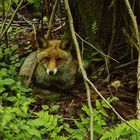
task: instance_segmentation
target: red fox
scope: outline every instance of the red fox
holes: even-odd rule
[[[44,48],[30,54],[25,61],[22,67],[21,68],[20,75],[24,75],[29,77],[30,70],[33,68],[32,64],[37,63],[33,74],[33,80],[36,85],[39,86],[46,88],[51,87],[55,87],[59,89],[66,89],[70,88],[74,85],[75,81],[75,77],[77,72],[77,68],[75,62],[75,60],[73,60],[71,53],[64,50],[62,48],[66,46],[67,43],[65,41],[59,40],[51,40],[47,42],[45,41],[42,43]],[[35,62],[30,62],[30,61],[34,61]]]

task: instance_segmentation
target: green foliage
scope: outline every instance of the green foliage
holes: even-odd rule
[[[44,135],[47,135],[47,138],[51,140],[58,136],[59,132],[63,129],[63,124],[62,126],[63,119],[61,116],[57,115],[50,115],[48,111],[44,111],[42,110],[38,112],[36,112],[32,111],[29,107],[30,104],[35,102],[36,101],[32,98],[25,95],[27,95],[31,93],[31,89],[27,89],[23,87],[20,81],[17,81],[12,78],[8,78],[12,76],[11,75],[10,70],[4,68],[0,70],[0,94],[1,98],[0,113],[0,136],[1,136],[5,139],[10,140],[8,139],[13,139],[17,140],[22,139],[28,140],[26,139],[36,139],[40,140],[44,139]],[[59,106],[53,106],[49,109],[53,112],[59,109]]]
[[[70,36],[69,32],[67,32],[65,31],[61,36],[60,34],[60,38],[63,40],[65,40],[69,38]]]
[[[93,48],[91,46],[86,53],[84,58],[83,61],[83,66],[84,64],[85,68],[89,68],[87,67],[91,64],[89,63],[98,63],[102,61],[102,59],[99,54],[100,53]],[[95,33],[96,35],[97,29],[97,24],[95,20],[92,25],[91,29],[94,35]]]
[[[4,0],[4,4],[5,12],[7,12],[8,7],[9,3],[9,0]],[[2,11],[2,2],[0,2],[0,11]],[[3,12],[0,12],[0,16],[2,13]]]
[[[92,25],[92,32],[95,34],[97,31],[97,24],[95,20]]]
[[[118,127],[112,128],[104,132],[103,135],[100,140],[106,140],[110,139],[113,140],[125,138],[128,138],[132,140],[139,140],[140,138],[140,132],[135,131],[135,130],[126,124],[124,123],[120,124],[117,126]],[[128,123],[138,130],[140,130],[140,120],[132,120],[128,121]]]
[[[69,138],[72,140],[83,140],[88,138],[89,136],[89,130],[90,118],[89,120],[90,116],[90,111],[88,107],[86,106],[88,105],[83,105],[82,109],[85,113],[87,116],[80,115],[80,119],[76,120],[74,120],[74,122],[76,126],[76,128],[74,129],[70,128],[69,126],[65,128],[70,135]],[[99,139],[103,134],[104,132],[108,127],[107,123],[106,122],[106,121],[108,117],[108,113],[107,115],[106,109],[109,109],[108,105],[103,101],[98,101],[97,99],[96,104],[96,108],[93,109],[94,119],[93,117],[94,123],[93,121],[94,125],[94,131],[93,129],[94,137],[95,139]],[[114,101],[119,100],[115,97],[111,97],[106,100],[110,103]]]
[[[23,87],[20,81],[15,80],[12,76],[10,69],[2,68],[0,71],[0,93],[1,97],[0,108],[0,136],[5,139],[9,140],[12,139],[17,140],[21,139],[26,140],[30,139],[37,140],[41,140],[45,139],[52,140],[81,140],[88,139],[89,135],[89,127],[90,119],[89,121],[90,115],[89,109],[85,104],[82,108],[86,115],[80,115],[80,119],[74,119],[74,128],[69,125],[71,124],[66,123],[63,117],[59,115],[53,115],[50,113],[58,113],[60,106],[56,105],[50,107],[46,105],[42,105],[42,109],[37,112],[31,109],[30,106],[33,103],[35,103],[35,100],[29,96],[31,92],[31,89],[27,89]],[[107,139],[115,139],[121,136],[131,136],[133,140],[140,137],[133,129],[129,127],[125,124],[121,124],[113,129],[109,129],[109,128],[106,122],[108,115],[105,109],[109,109],[108,105],[104,101],[100,101],[96,100],[96,108],[93,109],[94,115],[94,137],[97,139],[101,138],[102,140]],[[117,98],[113,97],[106,100],[110,103],[117,100]],[[140,122],[132,121],[131,124],[136,127]],[[68,135],[62,136],[64,131]]]
[[[48,112],[56,112],[59,110],[59,106],[56,105],[51,107],[43,106],[43,109],[38,112],[36,112],[30,109],[30,105],[36,101],[30,96],[28,95],[31,95],[31,89],[26,89],[19,80],[16,79],[17,70],[19,66],[14,64],[20,63],[20,61],[18,55],[13,55],[13,54],[17,48],[18,47],[13,45],[13,46],[9,48],[5,48],[4,44],[0,49],[1,54],[0,71],[0,137],[8,140],[12,139],[17,140],[23,139],[24,140],[31,139],[38,140],[42,140],[47,138],[49,140],[63,139],[65,140],[65,137],[59,136],[59,134],[63,128],[64,127],[63,123],[63,119],[62,116],[56,115],[52,115]],[[2,62],[5,58],[7,62]],[[46,109],[49,108],[48,110]]]
[[[26,0],[31,4],[32,3],[39,4],[40,2],[40,0]]]
[[[86,56],[83,60],[83,66],[86,68],[88,68],[91,62],[92,63],[98,63],[102,61],[101,57],[100,57],[98,52],[93,50],[88,52],[87,52]]]
[[[85,68],[88,68],[90,64],[94,64],[97,63],[97,64],[101,62],[102,60],[102,59],[99,54],[100,53],[93,48],[91,47],[87,50],[89,51],[85,51],[85,54],[83,60],[83,64]],[[95,34],[97,31],[97,24],[95,20],[92,25],[92,32]]]
[[[58,115],[60,109],[61,109],[59,105],[50,106],[46,105],[42,105],[38,111],[31,107],[36,103],[34,98],[32,96],[32,90],[28,88],[27,90],[22,84],[17,75],[19,67],[21,66],[21,60],[16,52],[18,48],[17,42],[12,42],[7,49],[3,43],[0,47],[0,138],[8,140],[12,139],[15,140],[26,140],[30,139],[35,140],[82,140],[89,139],[90,112],[88,107],[84,104],[82,108],[83,113],[78,115],[80,118],[71,119],[72,121],[65,120],[63,116]],[[94,118],[93,117],[94,123],[94,127],[93,131],[94,135],[94,139],[98,139],[105,140],[111,139],[113,140],[121,138],[129,138],[133,140],[140,139],[140,134],[138,133],[132,128],[123,123],[110,129],[110,128],[106,122],[110,117],[108,114],[108,110],[111,108],[103,101],[98,101],[97,99],[95,107],[93,110]],[[89,62],[93,61],[100,62],[97,52],[91,51],[89,57],[85,58],[83,63],[87,66],[89,65]],[[17,33],[23,31],[19,28],[13,31],[11,27],[8,31],[9,38],[13,40],[16,38]],[[140,129],[140,121],[136,120],[132,120],[127,122],[135,127],[135,128]],[[111,97],[106,100],[110,103],[119,100],[115,97]],[[95,34],[97,29],[96,27],[96,23],[94,23],[92,29]],[[68,34],[64,34],[61,38],[66,38]],[[28,1],[31,3],[35,2],[35,0]],[[15,1],[18,3],[19,1]]]
[[[18,4],[19,2],[19,0],[12,0],[12,2]]]

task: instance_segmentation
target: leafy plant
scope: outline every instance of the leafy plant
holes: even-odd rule
[[[97,24],[95,20],[92,25],[92,32],[95,34],[97,31]]]
[[[63,119],[61,116],[57,115],[52,115],[47,112],[49,111],[44,111],[42,110],[38,112],[32,111],[29,106],[36,101],[33,98],[26,96],[31,93],[31,89],[26,89],[26,88],[22,86],[21,82],[9,77],[11,76],[10,70],[4,68],[0,70],[0,93],[1,97],[0,114],[0,136],[4,138],[5,139],[13,139],[17,140],[22,139],[37,139],[41,140],[45,138],[46,137],[51,140],[58,136],[58,135],[63,128]],[[51,111],[56,111],[60,107],[56,106],[52,106],[54,107],[51,107]]]
[[[88,139],[89,127],[90,119],[89,121],[90,116],[90,112],[88,107],[86,106],[88,105],[83,105],[82,109],[86,114],[87,116],[80,115],[80,119],[76,120],[74,120],[75,125],[76,127],[75,129],[71,128],[69,127],[71,126],[68,126],[65,128],[68,133],[70,134],[69,137],[72,140],[81,140]],[[108,105],[103,101],[98,101],[97,99],[96,103],[96,107],[93,109],[94,119],[93,117],[94,123],[94,131],[93,129],[94,137],[95,139],[99,139],[103,134],[104,132],[108,127],[107,123],[106,122],[106,121],[108,117],[108,113],[107,115],[106,109],[109,109]],[[106,100],[110,103],[114,101],[119,100],[115,97],[111,97]]]
[[[129,126],[125,123],[121,123],[123,124],[120,124],[114,128],[109,129],[103,133],[103,136],[99,139],[102,140],[106,140],[110,139],[113,140],[125,138],[128,138],[132,140],[139,140],[140,138],[140,133],[135,130]],[[140,130],[140,120],[131,120],[127,122],[132,125],[132,126],[138,130]]]

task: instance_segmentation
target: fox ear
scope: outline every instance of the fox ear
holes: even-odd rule
[[[39,37],[38,39],[37,37],[36,45],[37,43],[37,48],[44,48],[48,47],[48,42],[45,38],[41,37]]]

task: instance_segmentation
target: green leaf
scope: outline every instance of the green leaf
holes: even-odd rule
[[[84,68],[88,68],[90,61],[86,59],[84,59],[82,63],[83,63]]]
[[[10,78],[6,78],[8,79],[4,79],[2,82],[3,85],[11,85],[15,83],[15,80],[14,80]]]
[[[95,20],[92,25],[92,32],[95,33],[97,32],[97,24]]]
[[[37,137],[41,138],[41,134],[40,131],[34,128],[30,128],[28,131],[29,134],[33,136],[37,136]]]
[[[7,97],[7,100],[13,102],[17,100],[17,97],[11,96],[12,97]]]
[[[47,121],[44,119],[36,118],[38,119],[30,120],[26,123],[29,124],[31,126],[37,127],[37,128],[41,126],[46,126],[47,125]]]
[[[15,3],[18,4],[19,0],[11,0]]]
[[[4,113],[4,106],[3,108],[0,104],[0,114],[3,113]]]
[[[94,58],[93,61],[96,62],[101,62],[103,60],[100,58]]]
[[[1,93],[6,90],[4,87],[0,87],[0,93]]]
[[[51,139],[54,140],[67,140],[69,139],[63,136],[57,136],[54,138]]]
[[[12,51],[15,51],[18,47],[17,43],[15,46],[14,44],[11,48]]]
[[[137,134],[132,134],[131,139],[132,140],[140,140],[140,134],[136,133]]]
[[[12,118],[11,114],[6,114],[2,117],[1,126],[3,127],[9,122],[10,122]]]
[[[49,106],[47,105],[43,105],[41,106],[44,111],[45,109],[45,111],[49,109]]]
[[[60,108],[60,106],[58,105],[53,105],[50,109],[51,112],[58,111]]]
[[[90,111],[87,105],[83,105],[82,109],[89,117],[90,115]]]
[[[1,69],[0,72],[0,76],[5,77],[3,76],[7,76],[7,70],[5,69]]]
[[[101,109],[102,105],[101,104],[97,99],[96,102],[96,107],[97,109]]]

